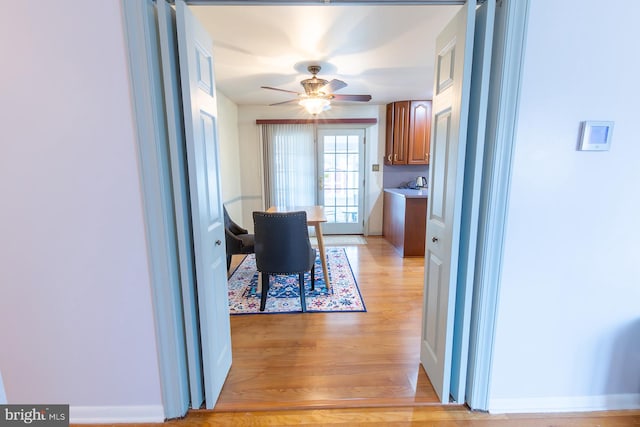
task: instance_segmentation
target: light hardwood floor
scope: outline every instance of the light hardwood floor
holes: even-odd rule
[[[369,237],[367,245],[346,246],[346,252],[367,308],[367,313],[324,313],[253,315],[231,316],[233,365],[216,406],[216,411],[231,411],[378,406],[397,406],[435,404],[438,400],[424,371],[420,366],[418,357],[422,308],[423,258],[401,258],[387,241],[380,237]]]
[[[349,247],[347,252],[367,307],[368,313],[347,313],[232,316],[233,365],[215,410],[193,410],[184,419],[165,422],[161,427],[230,426],[414,426],[447,427],[614,427],[640,426],[640,411],[596,412],[592,413],[491,415],[469,411],[465,406],[436,404],[437,398],[418,361],[423,275],[423,260],[418,258],[401,259],[383,238],[368,238],[369,245]],[[159,424],[119,424],[117,426],[155,426]],[[242,259],[234,257],[232,268]]]
[[[262,411],[256,412],[217,412],[202,410],[192,411],[184,419],[168,421],[162,424],[111,424],[112,427],[181,427],[214,426],[250,427],[301,426],[313,427],[322,426],[340,426],[347,427],[370,426],[390,427],[399,426],[452,427],[640,427],[640,411],[617,411],[582,413],[548,414],[525,414],[491,415],[469,411],[459,406],[444,407],[440,406],[424,406],[418,407],[324,409]],[[108,425],[104,424],[95,427]]]

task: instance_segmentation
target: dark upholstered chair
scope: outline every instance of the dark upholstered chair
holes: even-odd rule
[[[311,271],[311,289],[315,288],[314,262],[316,257],[315,251],[311,246],[308,233],[306,211],[278,213],[253,212],[255,240],[255,254],[257,270],[262,273],[262,285],[260,311],[264,311],[269,289],[269,275],[298,274],[299,280],[302,311],[306,311],[304,279],[304,272]]]
[[[229,217],[226,207],[223,206],[225,227],[226,248],[227,262],[227,271],[230,268],[231,258],[233,254],[249,254],[254,252],[254,235],[248,233],[248,231],[237,224]]]

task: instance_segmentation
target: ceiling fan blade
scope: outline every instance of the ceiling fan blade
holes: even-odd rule
[[[279,91],[296,94],[298,95],[300,93],[292,91],[278,88],[266,86],[261,86],[261,88],[266,89]]]
[[[350,95],[340,94],[336,94],[334,95],[333,96],[333,100],[340,101],[351,101],[366,102],[371,100],[372,99],[371,95]]]
[[[297,99],[293,99],[291,100],[286,101],[270,104],[269,105],[269,106],[273,106],[286,104],[290,103],[299,102],[299,100]]]
[[[319,90],[323,91],[322,92],[329,94],[334,92],[347,86],[347,85],[348,84],[343,81],[337,79],[333,79]]]

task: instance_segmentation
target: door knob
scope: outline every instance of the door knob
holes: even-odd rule
[[[216,246],[220,246],[222,242],[220,241],[222,240],[216,240],[215,243]]]
[[[438,238],[434,236],[432,239],[432,242],[436,243],[437,242],[440,240]]]

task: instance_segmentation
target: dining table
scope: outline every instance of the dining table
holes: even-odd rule
[[[327,291],[331,291],[327,264],[321,224],[327,222],[327,220],[323,206],[295,206],[291,207],[279,206],[271,206],[266,212],[285,212],[302,211],[306,212],[308,226],[313,226],[314,228],[317,240],[325,283],[326,283]]]

